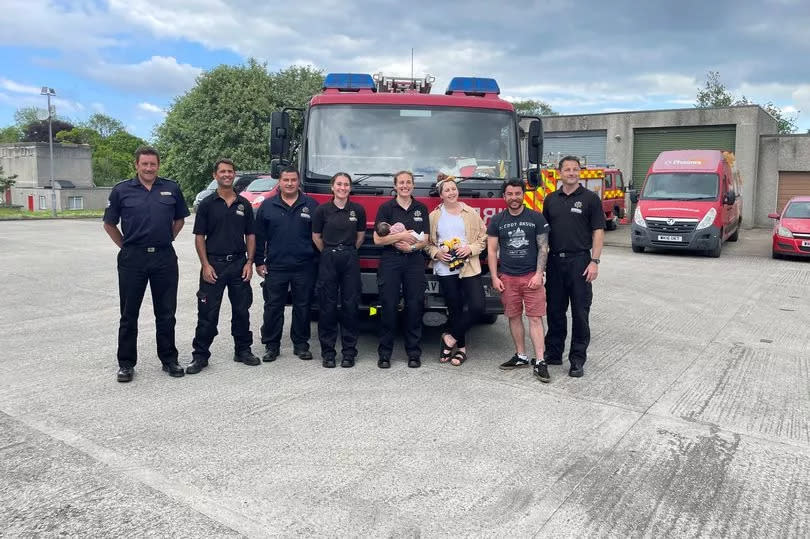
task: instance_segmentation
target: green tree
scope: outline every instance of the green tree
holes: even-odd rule
[[[118,132],[126,132],[125,128],[123,124],[120,120],[111,117],[100,113],[93,113],[86,121],[81,123],[82,127],[90,128],[99,134],[102,138],[106,138]]]
[[[107,134],[104,136],[93,128],[85,126],[58,133],[56,139],[63,143],[86,144],[90,145],[92,150],[92,166],[94,183],[99,186],[110,186],[134,174],[134,152],[138,147],[146,144],[144,140],[126,132],[119,121],[108,117],[102,127]],[[122,126],[110,130],[109,125],[116,125],[116,123]]]
[[[146,145],[146,141],[125,131],[121,130],[101,139],[94,148],[93,155],[93,175],[95,184],[101,186],[109,186],[134,175],[134,154],[138,147]]]
[[[5,174],[2,165],[0,165],[0,205],[4,205],[6,202],[6,193],[16,182],[17,175],[5,176]]]
[[[19,142],[22,137],[22,131],[15,125],[11,125],[0,129],[0,143],[12,143]]]
[[[511,102],[513,105],[517,114],[521,115],[550,116],[554,116],[559,115],[548,104],[542,101],[528,99],[526,100],[520,100]]]
[[[28,124],[24,127],[22,141],[25,142],[49,142],[49,124],[48,120],[36,121]],[[59,119],[51,119],[51,131],[54,141],[57,141],[57,136],[60,131],[71,131],[74,127],[72,124]]]
[[[56,141],[61,143],[88,144],[94,147],[102,138],[98,132],[93,129],[86,127],[74,127],[73,129],[66,131],[60,131],[55,137]]]
[[[251,59],[243,66],[221,65],[199,76],[195,86],[172,103],[163,122],[155,131],[156,145],[161,153],[161,172],[179,182],[186,196],[190,198],[210,181],[213,163],[220,157],[228,157],[234,160],[238,168],[244,170],[267,170],[269,166],[269,121],[271,112],[286,106],[303,107],[311,96],[320,90],[323,80],[322,72],[306,67],[292,67],[273,73],[268,73],[266,65]],[[295,129],[301,121],[293,115]]]
[[[697,91],[695,108],[739,106],[757,104],[750,101],[744,94],[739,98],[735,97],[720,80],[719,71],[709,71],[704,87]],[[798,127],[796,116],[790,116],[779,108],[774,105],[771,100],[763,104],[758,104],[777,121],[777,129],[779,134],[788,134],[796,131]]]

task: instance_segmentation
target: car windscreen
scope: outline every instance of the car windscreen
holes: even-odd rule
[[[389,185],[391,175],[401,169],[414,172],[416,184],[434,183],[438,173],[459,176],[487,177],[494,180],[518,176],[516,131],[512,114],[508,111],[438,107],[424,107],[349,105],[313,106],[308,122],[306,147],[307,151],[307,178],[326,182],[336,171],[346,171],[356,178],[367,176],[366,184],[379,182]]]
[[[810,219],[810,202],[802,202],[796,201],[790,203],[785,210],[783,217],[786,218]]]
[[[208,190],[216,190],[218,185],[216,180],[212,180],[205,189]]]
[[[711,173],[656,173],[649,176],[642,192],[641,199],[650,200],[713,200],[717,198],[719,181],[717,174]]]
[[[278,180],[268,177],[266,178],[258,178],[249,184],[246,191],[251,192],[261,192],[268,191],[274,188],[278,182]]]

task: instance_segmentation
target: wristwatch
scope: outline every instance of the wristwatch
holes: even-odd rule
[[[591,258],[591,262],[596,263],[598,265],[600,263],[600,259],[598,258]]]

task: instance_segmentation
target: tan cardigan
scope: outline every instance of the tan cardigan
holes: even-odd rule
[[[471,255],[465,262],[459,272],[460,278],[476,276],[481,273],[480,255],[486,247],[487,236],[485,227],[478,210],[467,205],[460,201],[461,215],[465,227],[466,241],[471,249]],[[440,205],[430,213],[429,218],[430,231],[428,245],[424,248],[431,260],[431,267],[439,250],[437,229],[442,205]]]

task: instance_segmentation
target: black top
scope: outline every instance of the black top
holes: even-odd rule
[[[487,235],[497,237],[499,241],[499,271],[510,276],[520,276],[529,274],[537,271],[538,253],[539,254],[537,236],[549,233],[549,226],[543,215],[536,211],[524,207],[519,215],[514,216],[507,210],[502,211],[492,218],[487,229]]]
[[[173,181],[159,177],[154,182],[150,191],[136,177],[118,183],[111,189],[103,219],[106,224],[116,225],[121,222],[123,246],[154,247],[169,247],[173,240],[173,221],[186,218],[190,213],[179,186]]]
[[[383,222],[393,224],[400,222],[404,225],[406,230],[412,230],[418,233],[423,232],[426,236],[429,232],[428,211],[426,206],[422,203],[414,199],[407,210],[402,207],[397,201],[396,196],[380,206],[376,214],[375,229],[378,223]],[[385,245],[383,254],[390,254],[401,253],[392,245]],[[415,251],[414,254],[422,252],[420,251]]]
[[[570,253],[587,251],[592,248],[593,230],[605,228],[605,218],[601,200],[597,194],[580,185],[572,194],[566,195],[561,188],[546,197],[543,206],[543,214],[551,228],[549,240],[551,253],[565,252]]]
[[[257,212],[255,225],[256,243],[255,262],[257,266],[266,264],[270,270],[296,270],[315,262],[318,252],[312,241],[312,215],[319,204],[312,198],[299,191],[298,197],[292,207],[284,202],[280,193],[264,201]]]
[[[312,232],[321,234],[325,246],[334,247],[339,245],[350,246],[356,246],[357,232],[364,232],[366,228],[366,214],[364,208],[358,204],[348,200],[344,208],[338,208],[334,203],[334,199],[317,207],[313,215]]]
[[[224,199],[215,191],[200,202],[196,215],[193,231],[195,235],[205,236],[206,249],[207,255],[224,256],[231,254],[244,254],[246,250],[245,236],[254,234],[254,220],[252,208],[250,202],[239,194],[229,207]]]

